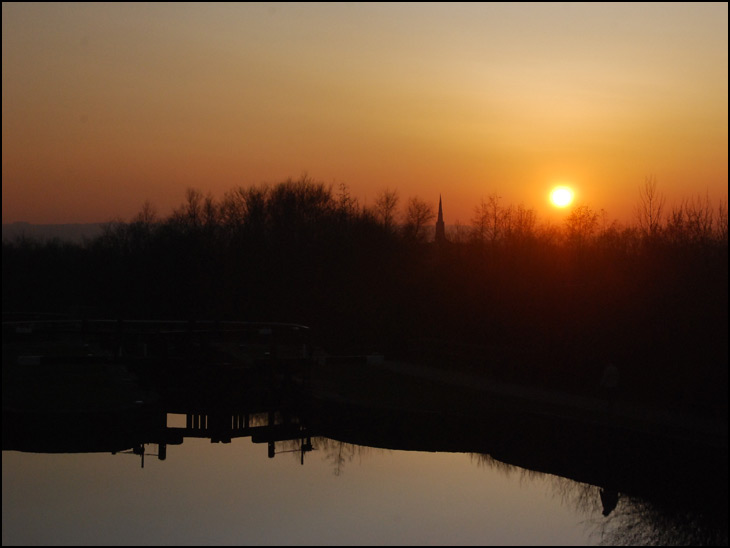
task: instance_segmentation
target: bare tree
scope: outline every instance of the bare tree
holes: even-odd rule
[[[220,211],[211,194],[205,196],[202,207],[203,221],[204,226],[209,228],[216,227],[220,218]]]
[[[357,198],[353,198],[350,193],[349,188],[345,183],[339,183],[339,191],[337,195],[337,208],[340,213],[347,215],[352,215],[356,214],[359,208]]]
[[[543,245],[553,247],[558,245],[563,240],[563,233],[558,225],[553,224],[548,221],[542,223],[536,231],[536,236]]]
[[[159,219],[156,210],[149,200],[146,200],[143,205],[141,211],[134,217],[133,222],[148,226],[157,223]]]
[[[469,241],[471,231],[468,226],[464,225],[457,219],[453,224],[452,229],[449,234],[449,238],[451,242],[464,244]]]
[[[408,202],[405,221],[404,230],[406,237],[419,241],[423,240],[425,237],[424,229],[428,223],[434,219],[435,215],[433,206],[429,204],[417,197],[411,197]]]
[[[728,204],[726,199],[725,201],[720,203],[717,208],[717,219],[715,225],[715,229],[716,239],[727,244],[728,238]]]
[[[681,242],[686,237],[686,214],[684,206],[684,201],[678,206],[673,206],[667,217],[664,236],[669,241],[675,243]]]
[[[258,187],[251,187],[245,191],[243,198],[245,205],[245,220],[248,225],[262,230],[266,225],[268,221],[268,204],[270,193],[270,187],[266,186],[260,186]]]
[[[696,242],[705,242],[711,239],[713,231],[713,212],[708,194],[703,198],[698,196],[690,201],[686,201],[684,205],[685,215],[690,239]]]
[[[509,227],[510,221],[510,208],[505,208],[501,206],[499,202],[501,197],[496,194],[490,194],[486,203],[483,198],[480,203],[475,209],[475,213],[471,222],[475,232],[475,237],[480,241],[486,241],[487,239],[494,243],[505,234]]]
[[[519,204],[511,213],[511,236],[520,240],[525,240],[534,236],[537,217],[535,210],[530,208],[526,208],[523,204]]]
[[[192,188],[187,188],[185,195],[185,202],[177,209],[173,211],[172,218],[182,226],[190,228],[198,228],[202,223],[204,214],[203,211],[203,195],[198,189]]]
[[[664,230],[666,239],[672,243],[708,242],[714,239],[721,241],[727,237],[727,209],[726,202],[714,210],[708,195],[703,198],[699,196],[690,200],[684,199],[679,206],[674,206],[669,214]]]
[[[471,221],[473,229],[474,238],[480,242],[484,242],[487,238],[490,217],[489,216],[489,209],[487,204],[482,196],[479,205],[476,206],[474,212],[474,216]]]
[[[378,194],[375,201],[375,215],[386,228],[392,228],[395,223],[397,207],[399,200],[399,196],[397,190],[385,189]]]
[[[568,241],[580,248],[592,237],[598,228],[599,214],[594,211],[587,205],[580,205],[575,207],[567,217],[565,221],[568,239]]]
[[[241,187],[238,187],[225,192],[220,205],[220,210],[221,220],[224,225],[231,228],[241,226],[244,222],[246,214],[245,189]]]
[[[306,226],[311,227],[317,226],[324,218],[332,214],[336,209],[336,204],[330,188],[323,183],[315,181],[307,176],[303,176],[298,180],[288,180],[273,187],[268,195],[267,208],[272,226],[282,230],[288,230],[294,227],[302,228]]]
[[[661,227],[661,221],[665,202],[665,198],[657,192],[657,183],[656,179],[653,175],[646,177],[644,186],[639,189],[639,203],[636,209],[636,213],[639,226],[644,235],[651,237],[656,236]]]

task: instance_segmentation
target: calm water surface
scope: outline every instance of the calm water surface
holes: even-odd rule
[[[384,545],[468,545],[727,544],[727,444],[688,442],[617,426],[604,411],[603,422],[534,409],[530,401],[488,396],[465,385],[455,387],[385,371],[382,366],[316,363],[286,352],[302,352],[299,338],[289,345],[283,335],[300,329],[275,324],[283,343],[254,344],[262,337],[272,338],[273,328],[243,325],[231,330],[148,329],[146,322],[124,331],[115,323],[103,322],[76,333],[12,324],[4,331],[3,368],[2,542],[14,545]],[[144,351],[126,366],[120,360],[139,346]],[[267,355],[253,360],[260,346]],[[104,357],[108,346],[117,358]],[[86,353],[98,346],[98,357]]]
[[[581,545],[599,543],[621,510],[621,500],[613,516],[602,517],[598,488],[497,463],[479,455],[380,450],[318,438],[301,465],[299,452],[282,453],[268,459],[266,444],[254,444],[248,439],[235,439],[229,444],[214,444],[204,439],[186,439],[183,445],[169,447],[164,462],[153,455],[158,446],[148,444],[143,469],[140,456],[128,453],[43,454],[3,451],[3,544],[519,544]],[[277,451],[287,451],[291,444],[277,444]]]

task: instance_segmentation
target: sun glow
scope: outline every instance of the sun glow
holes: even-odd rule
[[[562,208],[566,207],[572,203],[574,196],[574,192],[569,187],[563,186],[560,186],[553,188],[550,194],[550,200],[554,206]]]

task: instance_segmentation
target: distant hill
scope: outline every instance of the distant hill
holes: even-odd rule
[[[17,222],[8,224],[2,224],[2,240],[13,240],[21,236],[43,241],[57,238],[63,241],[75,243],[80,243],[87,239],[95,237],[101,233],[103,226],[107,223],[87,223],[65,224],[33,224],[25,222]]]

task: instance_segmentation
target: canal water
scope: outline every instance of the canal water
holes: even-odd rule
[[[682,544],[697,534],[691,521],[666,519],[651,504],[619,494],[617,505],[605,517],[600,488],[548,474],[534,472],[477,454],[386,450],[348,444],[325,438],[312,438],[312,450],[303,454],[297,441],[275,444],[272,458],[265,444],[252,443],[250,438],[233,439],[230,443],[213,443],[208,439],[186,438],[181,445],[168,446],[161,461],[157,444],[146,444],[142,455],[131,452],[49,454],[3,450],[2,461],[2,545],[109,545],[113,544],[246,545],[406,545],[535,545]]]
[[[268,457],[266,445],[253,444],[249,439],[234,440],[229,444],[212,444],[209,440],[191,439],[179,446],[169,447],[165,461],[157,460],[155,444],[147,445],[143,469],[140,456],[130,453],[104,454],[39,454],[3,451],[3,544],[204,544],[472,544],[532,544],[577,545],[598,542],[611,519],[601,516],[598,489],[496,463],[478,455],[381,450],[320,439],[313,440],[314,450],[306,454],[302,465],[299,451]]]
[[[127,329],[116,321],[85,325],[4,325],[3,364],[2,545],[698,545],[727,544],[727,429],[715,436],[688,437],[618,422],[612,406],[590,416],[589,407],[567,408],[533,398],[516,398],[506,393],[429,377],[421,366],[416,377],[367,357],[353,364],[343,358],[309,360],[299,326],[234,324],[231,329],[138,323]]]

